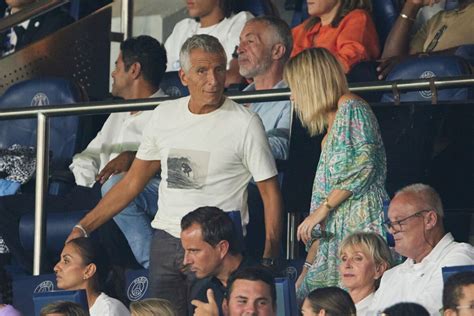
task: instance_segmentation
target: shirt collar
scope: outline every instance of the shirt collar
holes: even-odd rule
[[[284,80],[282,80],[280,81],[271,88],[274,89],[287,88],[288,86]],[[248,86],[243,89],[243,91],[256,91],[255,84],[253,81],[252,83],[248,85]]]
[[[440,260],[441,256],[444,254],[445,250],[450,244],[454,242],[454,239],[451,233],[447,233],[436,245],[425,258],[423,258],[421,262],[415,263],[413,259],[409,258],[406,261],[404,265],[404,269],[420,269],[431,263],[434,263]]]

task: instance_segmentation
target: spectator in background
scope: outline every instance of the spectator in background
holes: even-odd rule
[[[322,141],[322,150],[315,176],[309,215],[297,228],[297,238],[304,242],[308,249],[307,268],[299,278],[297,295],[301,302],[309,292],[316,288],[338,285],[340,280],[338,266],[339,245],[345,237],[355,231],[370,231],[383,235],[383,202],[389,198],[385,190],[386,168],[386,156],[377,120],[369,105],[361,98],[349,92],[347,81],[342,68],[334,55],[324,48],[311,48],[302,52],[288,62],[285,69],[284,77],[288,83],[298,116],[311,135],[326,133]],[[319,241],[319,250],[317,238],[322,237]]]
[[[243,91],[257,91],[261,90],[286,88],[287,84],[283,80],[283,72],[284,66],[290,55],[292,47],[292,38],[290,29],[284,20],[271,16],[261,16],[249,20],[245,25],[240,35],[240,41],[238,51],[237,49],[240,74],[247,79],[254,81]],[[290,100],[285,101],[255,102],[247,105],[250,110],[258,114],[263,123],[274,158],[278,160],[287,160],[289,152],[289,143],[291,108]],[[248,189],[248,199],[250,220],[247,231],[246,239],[248,255],[261,258],[265,233],[261,228],[264,222],[263,215],[263,205],[257,188],[254,182],[250,182]]]
[[[229,316],[249,315],[264,316],[275,316],[277,310],[276,293],[274,277],[267,270],[259,268],[250,268],[243,269],[232,275],[228,282],[228,293],[223,305],[224,315]]]
[[[435,0],[406,0],[401,12],[387,38],[381,58],[381,62],[377,69],[379,73],[379,79],[384,79],[397,63],[408,57],[424,56],[433,54],[436,55],[454,55],[459,46],[469,44],[474,44],[474,18],[474,0],[459,0],[459,5],[458,9],[447,11],[441,11],[429,19],[418,31],[412,38],[410,35],[417,14],[421,8],[436,2]]]
[[[438,313],[442,306],[443,282],[441,268],[446,266],[469,265],[474,264],[474,248],[468,244],[455,242],[452,234],[444,232],[443,221],[444,212],[440,197],[434,189],[427,185],[421,184],[413,184],[402,189],[396,193],[389,206],[388,219],[385,223],[390,233],[394,235],[395,245],[395,250],[401,255],[407,258],[405,262],[387,271],[383,274],[380,286],[375,295],[371,308],[374,312],[383,310],[389,306],[401,302],[414,302],[423,306],[433,315]]]
[[[198,280],[191,288],[189,300],[192,304],[188,311],[189,315],[193,315],[195,309],[198,314],[200,303],[208,303],[206,294],[208,289],[213,290],[215,300],[219,309],[219,313],[223,314],[221,309],[227,286],[228,277],[237,270],[252,265],[251,261],[242,255],[241,235],[237,232],[231,219],[225,212],[218,208],[214,207],[201,207],[184,216],[181,222],[181,242],[185,252],[183,264],[194,273]]]
[[[76,184],[67,195],[46,195],[46,212],[58,212],[91,209],[100,199],[99,185],[103,184],[102,189],[104,193],[119,180],[128,169],[134,157],[133,151],[137,150],[140,143],[143,127],[151,117],[142,111],[112,113],[105,122],[101,130],[84,151],[74,156],[72,163],[69,167],[73,174]],[[121,51],[116,62],[116,68],[112,74],[113,81],[112,95],[126,99],[132,99],[165,96],[158,87],[166,66],[166,53],[158,41],[148,36],[127,39],[121,46]],[[159,181],[156,177],[151,179],[145,191],[125,209],[124,214],[116,220],[122,230],[138,262],[145,267],[148,267],[151,235],[150,219],[156,212],[157,189]],[[32,271],[32,254],[24,249],[20,241],[19,232],[19,221],[23,215],[34,211],[35,194],[23,194],[0,197],[0,233],[15,260],[27,271]],[[43,272],[50,271],[53,264],[46,261]]]
[[[81,306],[73,302],[65,301],[59,301],[57,302],[51,303],[43,307],[40,312],[40,316],[89,316],[89,313],[84,310]]]
[[[240,83],[242,78],[239,74],[239,70],[237,62],[232,56],[239,41],[239,35],[246,21],[253,17],[251,13],[245,11],[237,13],[235,11],[234,0],[188,0],[186,3],[190,18],[184,19],[176,24],[171,34],[165,42],[165,46],[168,57],[168,64],[167,71],[177,71],[182,67],[179,56],[181,47],[186,40],[190,37],[197,34],[204,34],[211,35],[217,38],[224,48],[227,58],[227,73],[225,86],[235,83]]]
[[[8,55],[22,48],[23,47],[51,34],[74,21],[72,17],[62,10],[62,8],[58,8],[44,14],[23,22],[15,26],[7,31],[0,34],[0,54],[4,56]],[[37,1],[35,0],[4,0],[8,6],[5,13],[6,16],[16,13],[26,8]]]
[[[372,5],[370,0],[308,0],[308,11],[310,18],[292,29],[294,44],[292,54],[292,58],[305,49],[312,47],[322,47],[328,49],[338,60],[342,65],[345,73],[348,73],[354,65],[362,61],[374,60],[380,56],[380,50],[378,36],[372,19],[370,15]]]
[[[302,316],[314,316],[318,315],[335,316],[339,315],[352,316],[356,316],[356,308],[349,294],[345,291],[337,287],[328,287],[316,289],[310,292],[304,301],[302,308]]]
[[[266,239],[263,257],[269,259],[278,257],[280,249],[282,210],[282,201],[277,179],[277,169],[261,121],[256,114],[223,96],[225,77],[226,54],[220,42],[213,36],[201,34],[192,36],[183,45],[180,55],[182,68],[179,72],[182,82],[189,87],[190,96],[160,104],[154,111],[149,122],[145,127],[142,142],[129,172],[79,223],[85,231],[74,229],[67,239],[70,240],[91,232],[118,213],[139,194],[151,177],[161,170],[161,180],[159,190],[158,211],[152,223],[154,229],[150,258],[150,289],[153,296],[171,300],[181,316],[186,314],[188,275],[176,264],[183,262],[184,253],[180,239],[180,221],[187,213],[203,205],[214,205],[226,211],[240,210],[243,226],[248,223],[246,188],[252,176],[256,182],[264,202]]]
[[[443,294],[443,304],[444,316],[453,316],[472,315],[474,308],[474,271],[466,271],[464,272],[460,272],[450,276],[444,285]]]
[[[177,314],[175,310],[169,301],[164,299],[152,298],[148,298],[150,299],[146,299],[139,301],[131,302],[130,305],[131,316],[176,316]]]
[[[402,303],[398,303],[385,309],[380,315],[383,316],[405,316],[409,315],[418,316],[430,316],[430,313],[422,306],[420,304],[408,302],[404,302]]]
[[[114,283],[119,282],[119,278],[115,275],[113,275],[114,271],[109,265],[108,258],[97,242],[91,239],[82,237],[70,241],[66,243],[61,254],[61,258],[54,268],[57,282],[57,287],[64,290],[71,290],[86,289],[89,312],[91,316],[131,316],[126,307],[118,300],[108,296],[104,291],[116,288],[120,285],[114,286]]]
[[[369,316],[368,311],[372,303],[374,293],[380,283],[380,279],[384,272],[391,266],[392,258],[390,250],[385,240],[378,234],[366,232],[357,232],[348,236],[344,239],[339,247],[339,255],[341,262],[339,266],[342,286],[347,289],[355,305],[358,316]]]

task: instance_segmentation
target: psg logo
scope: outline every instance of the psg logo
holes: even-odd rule
[[[36,287],[34,290],[34,293],[42,293],[49,292],[53,291],[54,287],[53,282],[49,280],[47,280],[42,282],[38,285]]]
[[[51,104],[46,94],[42,93],[37,93],[33,98],[31,102],[31,106],[43,106]]]
[[[132,281],[127,290],[127,295],[130,301],[137,301],[141,299],[143,297],[146,292],[148,288],[148,280],[145,276],[141,276]]]
[[[436,77],[435,73],[434,73],[431,71],[426,71],[421,74],[420,79],[426,79],[434,77]],[[429,90],[424,90],[419,92],[422,97],[428,99],[432,97],[432,92]]]

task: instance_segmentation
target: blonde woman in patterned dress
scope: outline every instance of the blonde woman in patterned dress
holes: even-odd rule
[[[336,59],[325,48],[312,48],[302,52],[289,61],[285,69],[285,78],[290,88],[296,111],[300,119],[311,135],[326,133],[322,141],[322,149],[314,181],[309,216],[298,226],[297,237],[308,246],[311,242],[311,231],[319,224],[323,231],[323,237],[309,247],[307,261],[303,271],[297,282],[297,293],[300,303],[312,289],[339,285],[338,259],[338,246],[345,237],[355,231],[370,231],[383,235],[383,203],[388,197],[384,187],[386,175],[386,156],[377,121],[369,105],[361,98],[349,92],[348,85],[343,69]]]

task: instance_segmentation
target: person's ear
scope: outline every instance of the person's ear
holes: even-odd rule
[[[131,75],[133,79],[137,79],[141,74],[141,64],[137,62],[134,62],[130,67],[129,72]]]
[[[228,241],[226,240],[221,240],[218,244],[217,246],[219,249],[221,255],[221,259],[225,257],[229,251],[229,246],[230,246]]]
[[[181,81],[184,86],[188,86],[188,83],[187,76],[183,69],[182,68],[178,70],[178,74]]]
[[[388,268],[388,265],[385,261],[384,263],[376,265],[376,269],[374,277],[375,280],[379,279]]]
[[[97,267],[96,266],[93,262],[86,267],[86,268],[84,272],[83,279],[85,280],[91,278],[96,272]]]
[[[318,316],[326,316],[326,311],[323,309],[322,309],[318,312]]]
[[[436,226],[436,225],[438,221],[438,216],[436,212],[434,211],[429,211],[426,217],[425,218],[425,228],[429,230]]]
[[[281,43],[276,43],[272,48],[272,59],[277,60],[278,60],[282,59],[286,52],[286,47]]]
[[[457,315],[457,311],[456,311],[452,309],[448,308],[449,309],[444,310],[443,315],[446,316],[455,316]]]

